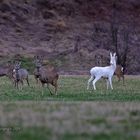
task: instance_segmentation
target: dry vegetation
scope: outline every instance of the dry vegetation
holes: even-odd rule
[[[116,51],[115,47],[118,47],[119,56],[121,57],[121,64],[124,59],[124,52],[126,52],[126,46],[128,46],[127,53],[126,65],[127,67],[125,72],[128,74],[139,74],[140,64],[139,54],[140,50],[140,30],[139,26],[140,16],[139,17],[140,9],[140,4],[139,0],[123,0],[119,1],[111,0],[110,1],[104,0],[71,0],[69,1],[63,0],[6,0],[1,0],[0,3],[0,58],[0,64],[12,59],[11,58],[15,55],[18,54],[31,59],[35,55],[41,54],[45,56],[49,60],[53,61],[59,67],[61,71],[87,70],[96,65],[96,56],[101,57],[103,61],[101,65],[106,65],[107,61],[106,60],[107,53],[110,51]],[[114,37],[118,37],[113,39],[112,37],[113,33],[115,33]],[[123,36],[126,33],[128,33],[128,37]],[[112,31],[117,30],[117,33]],[[114,4],[117,5],[113,7]],[[114,44],[114,43],[118,45],[116,46]],[[114,27],[112,30],[112,26]]]
[[[95,138],[98,140],[118,140],[116,139],[123,140],[125,139],[130,140],[138,140],[140,137],[140,124],[138,123],[140,120],[140,104],[132,102],[123,102],[125,103],[117,102],[55,102],[51,101],[47,102],[46,101],[40,102],[36,101],[32,102],[24,101],[22,102],[14,102],[0,103],[0,122],[1,126],[0,131],[0,138],[6,137],[8,135],[10,139],[14,138],[16,134],[16,139],[29,139],[33,140],[36,137],[37,140],[40,138],[51,139],[49,138],[56,139],[63,139],[61,140],[70,139],[80,140],[83,139],[91,139]],[[2,128],[11,128],[11,126],[13,131],[7,132],[8,130],[2,130]]]

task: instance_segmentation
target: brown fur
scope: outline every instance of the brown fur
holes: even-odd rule
[[[39,70],[39,79],[42,85],[43,88],[45,83],[46,83],[49,90],[52,95],[51,89],[50,91],[49,87],[49,83],[50,84],[55,87],[55,94],[57,94],[58,83],[57,85],[57,83],[59,76],[56,69],[52,66],[42,66]]]
[[[39,68],[35,68],[34,73],[33,71],[34,77],[35,79],[37,84],[38,84],[39,76]]]
[[[8,65],[2,66],[0,68],[0,77],[5,76],[7,76],[9,79],[13,81],[13,67],[14,69],[13,65],[7,64]]]
[[[115,72],[116,77],[117,75],[118,81],[120,81],[122,77],[123,83],[124,85],[124,74],[122,69],[124,68],[120,65],[117,65]]]

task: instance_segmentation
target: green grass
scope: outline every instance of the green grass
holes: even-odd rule
[[[89,77],[87,76],[60,76],[59,82],[59,86],[58,95],[50,95],[47,89],[43,89],[38,85],[36,85],[34,78],[30,75],[30,82],[31,86],[29,88],[26,83],[21,91],[14,88],[9,79],[3,76],[0,80],[0,139],[23,140],[38,140],[43,139],[48,140],[52,139],[71,140],[89,140],[93,139],[98,140],[139,140],[140,138],[140,95],[140,78],[127,76],[125,82],[125,86],[123,86],[122,82],[117,82],[117,79],[114,78],[113,82],[114,90],[106,90],[106,86],[105,81],[101,80],[97,82],[97,91],[92,91],[94,90],[87,91],[86,88],[87,81]]]
[[[41,127],[34,127],[28,128],[14,127],[16,128],[12,127],[14,128],[10,127],[4,127],[6,128],[2,128],[6,130],[2,132],[1,130],[0,135],[0,139],[5,139],[3,138],[9,137],[13,140],[37,140],[44,139],[49,140],[51,135],[50,131],[45,128]],[[8,137],[7,134],[8,130],[10,134],[9,135]],[[12,129],[10,130],[7,129]]]
[[[87,134],[83,133],[79,135],[75,134],[65,134],[62,140],[72,140],[70,139],[75,140],[86,140],[84,139],[89,140],[95,140],[93,139],[98,140],[125,140],[123,139],[130,140],[135,140],[133,139],[137,140],[138,139],[134,136],[125,136],[124,134],[120,133],[113,132],[110,134],[103,133],[97,134]]]
[[[140,101],[140,86],[139,88],[140,83],[140,79],[131,77],[132,78],[127,77],[125,81],[125,86],[123,86],[122,81],[118,83],[117,79],[114,78],[113,82],[114,90],[108,89],[110,90],[106,90],[106,85],[105,81],[101,80],[97,82],[96,87],[97,85],[97,90],[95,91],[91,89],[92,90],[87,91],[86,88],[88,77],[84,76],[61,76],[58,83],[59,85],[58,91],[58,95],[50,95],[47,88],[42,89],[41,86],[36,84],[35,81],[31,75],[30,78],[30,82],[31,86],[29,88],[26,83],[24,85],[22,90],[18,90],[14,88],[9,79],[5,78],[1,78],[0,81],[0,100],[2,101],[6,101],[27,100],[37,100],[42,101],[40,100],[55,101],[105,101]],[[52,88],[54,87],[51,87],[52,91],[53,90]]]
[[[122,133],[119,133],[113,132],[109,134],[104,133],[96,134],[80,133],[82,134],[70,134],[68,133],[60,136],[58,135],[52,137],[52,134],[45,128],[27,128],[23,130],[22,131],[17,133],[18,132],[12,132],[10,136],[11,139],[14,140],[41,140],[39,139],[49,140],[54,137],[54,138],[58,138],[62,140],[94,140],[92,139],[99,140],[125,140],[123,139],[130,140],[138,140],[137,137],[133,136],[126,136]],[[3,139],[6,137],[3,133],[1,136],[0,134],[0,138]]]

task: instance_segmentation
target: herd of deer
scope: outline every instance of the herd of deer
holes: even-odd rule
[[[43,88],[45,83],[47,84],[48,91],[49,89],[50,94],[53,94],[49,87],[49,85],[50,83],[53,87],[54,85],[55,90],[55,94],[57,94],[57,87],[58,87],[57,83],[59,76],[57,71],[54,67],[50,65],[44,66],[42,64],[42,59],[43,61],[42,57],[36,56],[34,61],[35,67],[35,69],[33,73],[37,83],[38,83],[39,80],[42,85]],[[14,85],[18,90],[19,88],[19,84],[20,82],[22,86],[23,85],[23,81],[26,80],[28,85],[29,86],[30,86],[29,81],[29,74],[27,70],[28,69],[22,68],[21,67],[21,62],[17,61],[14,65],[9,64],[9,65],[2,67],[0,67],[0,76],[6,76],[11,79],[14,84]]]
[[[116,53],[112,54],[111,52],[110,55],[110,66],[102,67],[93,67],[90,71],[91,77],[88,81],[88,84],[87,89],[89,89],[90,84],[93,80],[93,86],[95,91],[96,89],[95,84],[100,78],[104,77],[107,81],[107,89],[109,85],[109,83],[112,89],[113,89],[112,82],[112,77],[114,74],[115,73],[118,78],[119,82],[122,77],[123,81],[124,84],[124,78],[123,67],[119,65],[116,65]],[[59,75],[57,71],[54,67],[50,65],[44,66],[42,57],[36,56],[34,58],[35,69],[33,73],[37,84],[40,80],[40,82],[42,85],[43,88],[46,83],[47,85],[47,87],[51,95],[52,94],[53,94],[49,87],[49,85],[50,83],[53,87],[54,85],[54,92],[57,96],[58,81]],[[17,89],[19,89],[19,84],[20,82],[22,86],[23,85],[23,81],[26,80],[28,85],[29,86],[30,86],[29,81],[29,74],[26,68],[21,68],[21,62],[18,61],[13,65],[10,64],[2,67],[0,67],[0,77],[2,76],[6,76],[11,79]]]

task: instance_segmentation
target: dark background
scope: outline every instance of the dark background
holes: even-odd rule
[[[140,4],[140,0],[0,0],[0,62],[2,65],[13,60],[17,57],[21,59],[23,66],[28,67],[30,70],[33,66],[32,60],[35,55],[40,55],[44,57],[44,63],[51,63],[57,66],[61,73],[84,74],[88,72],[90,68],[96,65],[104,66],[109,63],[108,57],[110,51],[117,52],[118,58],[118,63],[124,66],[126,74],[140,74]]]

